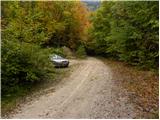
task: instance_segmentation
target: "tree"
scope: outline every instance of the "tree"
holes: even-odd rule
[[[86,45],[91,49],[95,49],[95,52],[99,54],[104,54],[102,55],[113,57],[120,60],[125,61],[129,63],[134,65],[138,65],[149,68],[158,68],[158,31],[159,27],[158,20],[158,5],[156,1],[150,1],[136,2],[138,1],[130,2],[126,2],[128,1],[122,2],[123,1],[117,2],[112,2],[104,1],[101,6],[92,17],[93,26],[90,31],[89,35],[90,34],[92,41]]]

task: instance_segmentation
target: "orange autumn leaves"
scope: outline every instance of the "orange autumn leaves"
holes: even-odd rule
[[[56,1],[52,2],[38,2],[38,7],[40,11],[43,11],[44,16],[43,21],[45,21],[47,28],[48,32],[55,34],[59,37],[58,38],[51,39],[54,37],[52,37],[46,41],[48,45],[52,43],[52,40],[54,43],[58,41],[62,46],[65,45],[71,48],[72,49],[76,49],[78,45],[82,43],[87,40],[87,29],[88,29],[90,25],[89,18],[90,13],[84,3],[83,3],[79,1],[67,1],[69,2],[63,1]],[[55,39],[55,42],[54,40]]]
[[[88,29],[90,25],[89,20],[89,15],[90,13],[84,3],[79,1],[36,1],[24,2],[20,1],[14,2],[11,3],[6,1],[7,2],[3,2],[3,9],[2,14],[3,20],[5,20],[7,24],[6,26],[9,25],[14,25],[13,31],[14,30],[16,29],[16,32],[20,33],[24,33],[22,37],[23,37],[25,42],[34,43],[41,45],[53,47],[60,47],[65,46],[69,47],[74,50],[87,39],[87,29]],[[17,22],[18,20],[20,24],[22,28],[23,29],[19,29]],[[10,18],[11,20],[7,19]],[[12,29],[11,26],[10,29]]]

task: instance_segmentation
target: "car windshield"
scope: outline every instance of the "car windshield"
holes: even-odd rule
[[[63,59],[61,56],[55,55],[52,57],[55,59]]]

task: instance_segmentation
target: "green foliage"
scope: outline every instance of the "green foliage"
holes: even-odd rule
[[[9,92],[14,91],[16,85],[20,86],[23,85],[30,83],[34,83],[34,82],[42,80],[48,77],[49,77],[48,74],[49,72],[53,71],[53,67],[50,61],[49,62],[49,57],[48,57],[50,53],[48,50],[44,50],[39,47],[40,46],[30,44],[28,43],[19,43],[14,41],[14,42],[6,40],[3,40],[2,43],[2,58],[1,62],[2,62],[1,66],[2,70],[2,78],[1,76],[2,84],[2,95],[3,95]]]
[[[16,1],[12,2],[7,1],[3,1],[2,6],[2,26],[6,28],[9,28],[9,32],[12,33],[12,37],[18,38],[17,40],[29,43],[34,43],[40,45],[44,47],[48,46],[51,47],[57,47],[66,46],[72,49],[76,49],[76,48],[83,38],[85,38],[85,25],[88,19],[87,18],[87,10],[84,5],[80,2],[71,2],[57,1],[37,2],[33,1],[29,2]],[[78,11],[78,10],[82,12],[78,12]]]
[[[94,50],[96,52],[95,53],[103,55],[108,56],[130,63],[130,64],[142,66],[142,67],[152,69],[152,68],[157,69],[158,67],[158,59],[159,55],[158,51],[159,45],[158,31],[159,27],[158,20],[158,2],[154,1],[146,1],[140,2],[136,1],[132,2],[123,1],[117,2],[112,2],[104,1],[101,6],[91,17],[91,19],[93,23],[93,25],[89,33],[90,35],[90,41],[86,46],[90,49]]]
[[[65,46],[72,50],[76,50],[77,46],[81,45],[82,40],[87,39],[86,34],[86,28],[88,20],[87,15],[87,10],[81,2],[77,1],[67,2],[63,1],[2,1],[2,5],[1,9],[2,13],[1,17],[2,39],[1,56],[2,54],[1,66],[2,70],[1,72],[2,94],[2,106],[4,111],[10,109],[16,102],[16,100],[25,95],[33,88],[38,84],[50,79],[54,80],[55,72],[53,64],[48,57],[52,54],[57,54],[66,57],[67,53],[60,47]]]
[[[86,53],[85,49],[83,45],[80,45],[77,50],[76,53],[77,57],[81,58],[85,58],[86,57]]]
[[[66,57],[66,56],[62,48],[51,48],[51,52],[52,54],[56,54],[61,56]]]
[[[49,55],[53,53],[65,56],[65,54],[61,46],[66,46],[74,50],[75,50],[77,46],[81,43],[82,38],[85,38],[84,30],[85,28],[85,24],[87,21],[85,11],[87,14],[87,10],[83,4],[80,2],[49,1],[45,2],[41,1],[32,1],[28,2],[24,1],[3,1],[2,4],[2,95],[6,95],[8,93],[26,85],[27,84],[31,84],[37,81],[43,80],[48,76],[49,72],[54,71],[53,67],[49,59]],[[80,10],[81,12],[77,11]]]

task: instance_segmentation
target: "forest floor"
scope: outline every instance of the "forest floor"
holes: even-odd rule
[[[158,89],[158,75],[156,75],[151,72],[138,70],[129,66],[127,66],[120,62],[116,62],[104,59],[102,59],[91,57],[81,60],[70,60],[70,66],[74,66],[69,74],[65,77],[56,85],[50,85],[50,87],[40,91],[45,94],[34,96],[32,96],[32,99],[23,103],[13,112],[7,117],[12,118],[67,118],[96,118],[145,118],[158,118],[158,103],[159,99],[158,94],[159,94]]]

